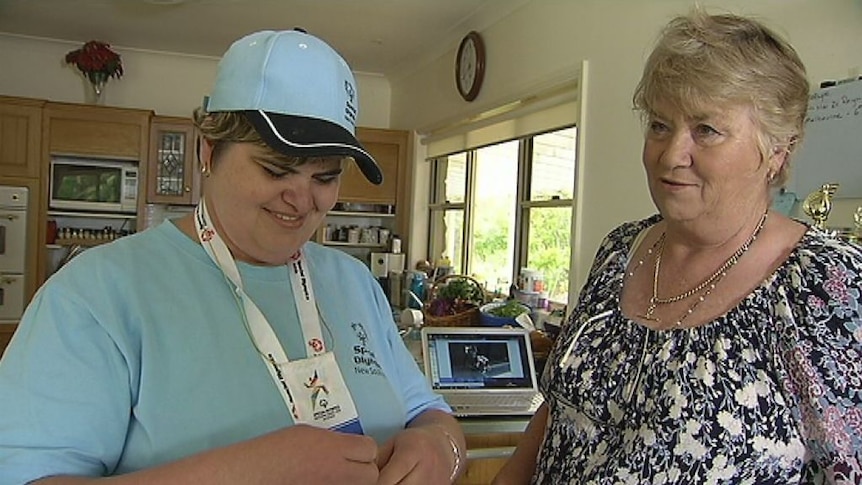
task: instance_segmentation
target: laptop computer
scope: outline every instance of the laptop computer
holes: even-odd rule
[[[425,374],[435,391],[441,395],[452,408],[456,416],[482,416],[503,415],[507,416],[532,415],[543,401],[539,390],[529,333],[526,329],[491,327],[423,327],[421,334]]]

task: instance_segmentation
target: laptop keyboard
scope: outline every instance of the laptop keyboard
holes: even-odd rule
[[[479,395],[460,395],[450,394],[446,395],[446,400],[449,405],[455,408],[461,409],[470,408],[525,408],[538,407],[543,401],[541,394],[536,394],[532,396],[528,396],[523,394],[512,395],[508,394],[489,394]]]

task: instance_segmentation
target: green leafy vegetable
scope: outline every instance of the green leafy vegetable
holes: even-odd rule
[[[523,313],[526,313],[530,310],[515,300],[509,300],[502,305],[489,309],[486,313],[499,317],[510,318],[514,318]]]

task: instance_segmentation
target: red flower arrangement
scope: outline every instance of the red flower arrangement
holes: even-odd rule
[[[123,74],[123,69],[120,55],[110,49],[110,45],[96,40],[87,42],[79,49],[74,50],[66,54],[65,59],[66,63],[75,64],[78,69],[92,83],[97,85],[105,83],[111,76],[119,80]]]

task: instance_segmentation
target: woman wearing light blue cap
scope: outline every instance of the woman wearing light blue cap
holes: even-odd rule
[[[50,278],[28,308],[0,366],[0,484],[41,483],[89,483],[91,479],[110,476],[113,483],[324,483],[328,484],[451,483],[461,471],[464,436],[443,400],[433,393],[397,333],[386,298],[368,269],[352,256],[308,242],[335,203],[345,163],[356,163],[369,182],[380,184],[383,176],[373,158],[354,137],[358,106],[355,81],[346,62],[323,41],[300,31],[254,33],[234,43],[220,62],[213,92],[195,118],[201,135],[200,156],[205,195],[193,214],[83,253]]]

